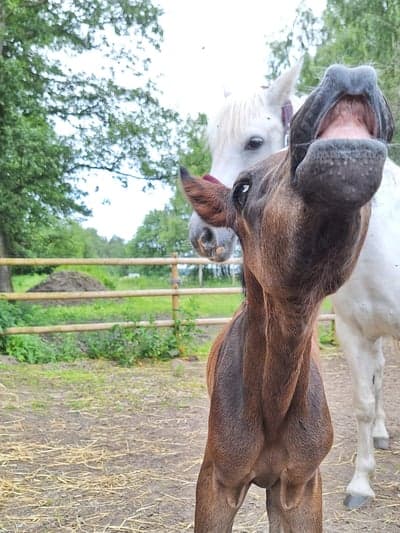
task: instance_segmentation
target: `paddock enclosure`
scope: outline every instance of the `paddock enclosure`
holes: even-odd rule
[[[58,325],[18,327],[4,328],[0,334],[5,335],[28,334],[62,333],[84,331],[92,331],[109,330],[116,326],[124,328],[147,327],[173,327],[179,308],[179,296],[186,296],[216,294],[235,294],[243,292],[240,287],[197,288],[179,288],[178,264],[195,265],[212,265],[211,260],[199,258],[180,258],[174,255],[169,258],[41,258],[0,258],[0,267],[21,266],[49,266],[72,265],[99,265],[103,266],[116,265],[134,266],[143,265],[171,265],[170,289],[148,290],[141,290],[73,292],[22,292],[0,293],[0,300],[40,302],[46,300],[90,300],[95,299],[167,296],[171,296],[171,319],[165,320],[130,322],[118,322]],[[208,318],[197,318],[192,321],[196,326],[219,325],[229,322],[231,317],[210,317]],[[326,313],[319,317],[320,321],[333,323],[335,316],[331,313]],[[241,264],[242,260],[238,258],[228,260],[220,264]]]
[[[126,369],[101,361],[80,360],[75,362],[44,365],[14,364],[13,360],[2,356],[0,363],[0,529],[1,533],[28,532],[168,532],[193,531],[194,490],[206,436],[208,402],[205,384],[205,360],[193,362],[176,360],[171,363],[159,363]],[[324,530],[328,533],[371,532],[400,532],[400,435],[398,386],[400,375],[399,357],[387,349],[386,400],[388,420],[391,436],[390,451],[377,451],[377,499],[366,508],[355,511],[347,511],[342,504],[345,487],[353,468],[352,463],[356,446],[347,365],[341,354],[334,351],[323,351],[322,369],[335,432],[334,446],[322,466],[324,505]],[[267,531],[263,490],[252,487],[236,520],[234,532],[259,533]]]

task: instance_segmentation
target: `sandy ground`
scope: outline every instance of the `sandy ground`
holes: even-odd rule
[[[205,442],[208,403],[205,385],[205,361],[164,363],[125,369],[103,361],[80,361],[69,364],[34,366],[15,364],[7,358],[1,358],[0,367],[0,532],[142,532],[181,532],[193,530],[194,491]],[[331,533],[364,532],[400,532],[400,393],[400,360],[395,354],[389,354],[386,367],[385,396],[388,425],[391,436],[390,450],[376,452],[377,470],[373,486],[378,498],[361,511],[347,511],[342,504],[345,487],[352,475],[356,438],[347,365],[339,352],[325,353],[322,360],[324,379],[335,430],[335,444],[322,466],[324,499],[324,531]],[[267,531],[264,490],[252,487],[235,521],[234,532],[253,533]]]

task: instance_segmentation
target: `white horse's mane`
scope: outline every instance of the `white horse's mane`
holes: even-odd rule
[[[210,119],[207,131],[207,137],[209,146],[215,149],[221,150],[228,139],[231,140],[240,137],[250,121],[266,114],[266,103],[265,90],[261,87],[250,93],[234,93],[227,96],[220,110]]]
[[[267,102],[267,96],[268,88],[260,87],[250,92],[236,92],[228,95],[225,100],[222,106],[216,114],[210,118],[207,130],[207,138],[209,147],[213,150],[221,151],[226,142],[241,138],[246,128],[251,122],[263,117],[267,120],[269,119],[268,112],[272,115],[280,118],[281,114],[281,107]],[[291,101],[295,112],[301,105],[306,97],[291,96]]]

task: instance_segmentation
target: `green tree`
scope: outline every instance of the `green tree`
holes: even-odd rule
[[[122,257],[122,258],[127,256],[127,246],[125,242],[122,238],[117,236],[113,236],[107,243],[106,252],[106,257],[111,257],[115,258]]]
[[[154,84],[145,78],[150,47],[158,50],[163,33],[157,21],[161,11],[148,0],[93,0],[89,2],[71,0],[51,2],[35,0],[1,0],[0,5],[0,256],[22,253],[27,249],[33,231],[43,224],[49,224],[55,216],[64,217],[74,212],[89,214],[83,203],[84,196],[77,186],[78,177],[104,169],[124,181],[133,176],[148,180],[169,180],[173,155],[171,147],[171,126],[176,120],[176,114],[161,107],[157,99]],[[99,75],[77,68],[85,57],[88,64],[99,63]],[[10,290],[10,276],[3,267],[0,271],[0,290]],[[124,74],[122,83],[112,74],[117,69]],[[127,42],[133,42],[132,50],[127,48]]]
[[[206,136],[207,118],[205,114],[200,113],[195,119],[189,117],[184,123],[181,128],[179,134],[181,141],[181,146],[178,154],[180,165],[188,168],[193,176],[200,176],[208,172],[211,167],[211,155],[207,145]]]
[[[315,16],[311,10],[302,2],[297,8],[294,22],[292,28],[288,30],[285,37],[280,40],[266,42],[270,52],[269,54],[267,78],[270,82],[276,79],[282,72],[290,67],[293,63],[302,59],[304,63],[303,72],[303,77],[310,59],[315,53],[316,48],[320,45],[323,39],[324,31],[322,20]],[[303,87],[306,91],[308,89]]]
[[[48,226],[40,226],[32,236],[29,247],[26,251],[26,255],[33,257],[81,257],[85,258],[96,257],[108,257],[108,243],[107,239],[98,235],[96,230],[92,228],[83,228],[76,220],[61,220],[54,218],[52,224]]]
[[[134,257],[163,257],[168,256],[175,252],[181,256],[190,256],[194,253],[188,237],[188,224],[192,210],[189,203],[184,196],[178,184],[180,180],[176,179],[174,192],[172,197],[163,210],[153,210],[147,214],[142,224],[138,229],[134,237],[128,244],[128,254]],[[211,158],[205,140],[205,129],[207,121],[205,115],[201,114],[196,119],[188,118],[179,133],[182,144],[179,156],[180,164],[190,169],[192,174],[200,176],[210,170]],[[151,271],[155,273],[160,272],[160,267],[146,267],[146,272]]]
[[[187,202],[180,189],[176,189],[175,193],[163,210],[152,210],[146,215],[142,225],[138,229],[135,236],[129,244],[128,248],[131,255],[135,257],[163,257],[169,255],[175,252],[181,255],[190,255],[192,250],[188,237],[188,224],[190,212]]]

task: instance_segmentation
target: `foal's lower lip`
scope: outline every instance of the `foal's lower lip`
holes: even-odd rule
[[[319,203],[328,206],[340,206],[342,209],[360,207],[368,202],[379,187],[382,176],[383,167],[387,154],[387,149],[384,143],[375,139],[329,139],[318,139],[311,144],[304,158],[295,170],[293,185],[307,203]]]

